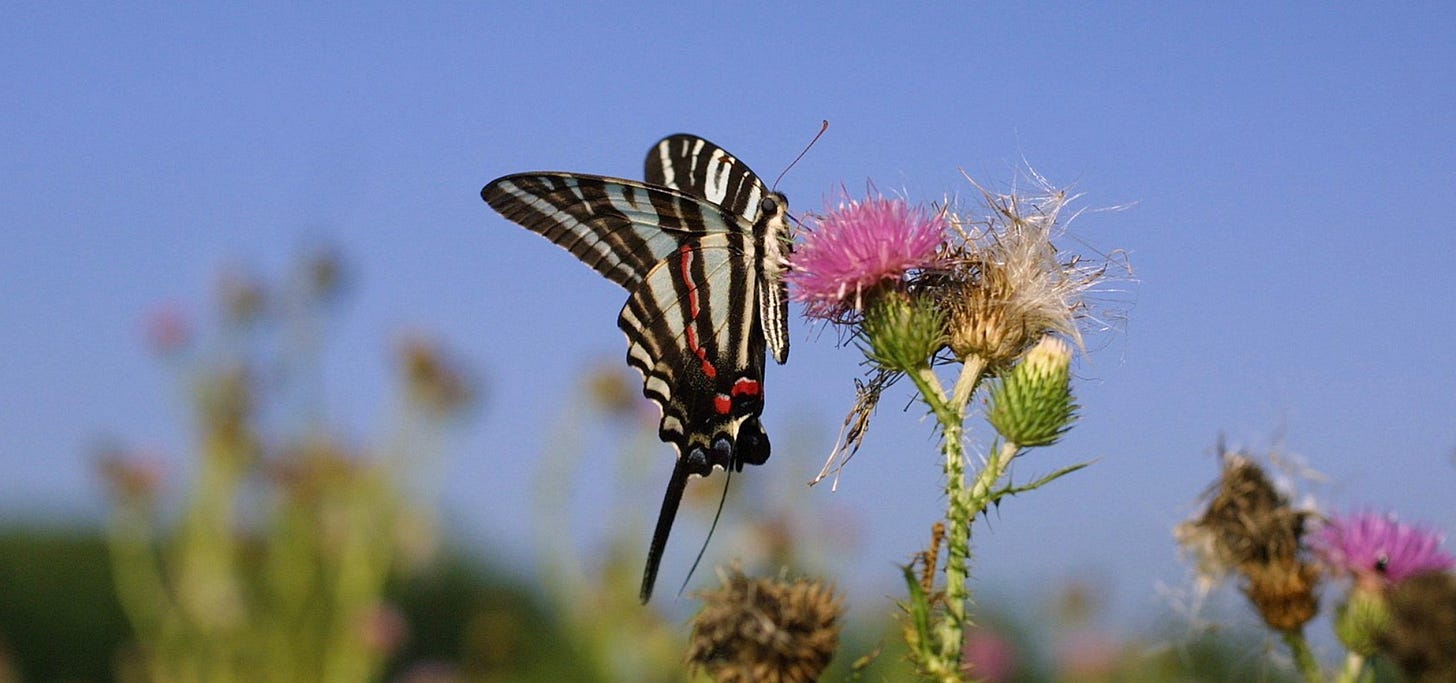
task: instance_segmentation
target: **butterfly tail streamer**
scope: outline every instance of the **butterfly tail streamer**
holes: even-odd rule
[[[718,505],[708,532],[699,551],[681,585],[678,590],[679,597],[683,593],[700,563],[704,555],[722,514],[732,479],[733,467],[725,468],[723,492]]]
[[[669,481],[649,548],[639,596],[642,604],[646,604],[651,598],[662,556],[686,487],[689,475],[686,459],[678,458]]]

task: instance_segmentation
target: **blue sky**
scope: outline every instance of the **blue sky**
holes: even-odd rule
[[[1335,510],[1369,506],[1456,529],[1450,493],[1456,481],[1456,315],[1450,274],[1456,242],[1446,204],[1456,175],[1456,11],[1447,5],[1344,9],[1318,4],[944,4],[919,8],[664,4],[639,8],[442,4],[341,9],[290,4],[179,7],[9,3],[0,12],[0,230],[0,472],[0,513],[10,519],[52,512],[95,512],[99,498],[89,459],[95,439],[109,433],[183,453],[182,396],[140,342],[141,318],[159,302],[182,300],[198,311],[216,270],[229,262],[279,274],[299,247],[324,238],[341,247],[358,285],[334,328],[327,370],[333,414],[367,434],[388,390],[386,344],[411,328],[433,330],[489,379],[490,401],[445,462],[445,509],[464,535],[530,573],[529,495],[545,440],[580,372],[622,358],[626,346],[614,323],[623,293],[542,240],[494,215],[477,196],[482,184],[506,172],[553,169],[637,177],[646,147],[665,134],[690,131],[712,139],[773,178],[828,118],[831,130],[779,185],[798,210],[818,207],[833,187],[875,184],[922,201],[970,191],[958,170],[1003,188],[1024,164],[1085,194],[1082,207],[1133,206],[1079,217],[1072,236],[1097,250],[1125,249],[1135,273],[1120,286],[1128,320],[1080,366],[1083,420],[1064,443],[1017,465],[1024,477],[1085,458],[1098,463],[1045,491],[1009,502],[977,538],[982,585],[1033,594],[1048,582],[1088,577],[1134,614],[1159,608],[1155,585],[1184,582],[1169,533],[1215,473],[1215,440],[1300,454],[1331,481],[1317,492]],[[896,593],[894,564],[919,545],[941,506],[931,428],[890,398],[837,492],[780,485],[773,490],[857,527],[859,543],[831,558],[868,597]],[[857,354],[795,319],[791,363],[769,369],[766,424],[781,445],[770,463],[745,475],[801,483],[816,473],[850,399]],[[664,568],[664,584],[678,582],[698,538],[680,530]],[[605,498],[604,477],[585,476],[582,505]],[[655,483],[632,513],[650,520],[660,496]],[[574,510],[588,546],[600,517]],[[660,480],[671,467],[662,445]]]

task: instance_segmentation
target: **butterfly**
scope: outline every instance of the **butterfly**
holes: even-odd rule
[[[480,191],[484,201],[506,218],[550,240],[629,292],[617,323],[628,339],[627,363],[642,373],[644,395],[660,407],[659,439],[673,446],[677,456],[650,544],[639,596],[644,604],[650,599],[661,559],[688,479],[765,463],[770,454],[770,442],[760,420],[764,405],[764,373],[766,352],[782,365],[788,356],[786,266],[792,247],[785,196],[770,189],[743,163],[717,145],[694,135],[678,134],[661,139],[646,154],[644,182],[577,173],[531,172],[508,175],[490,182]]]

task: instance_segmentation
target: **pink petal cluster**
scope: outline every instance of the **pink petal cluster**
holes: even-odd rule
[[[795,250],[792,270],[785,276],[793,287],[791,299],[807,304],[807,316],[834,319],[858,308],[861,293],[885,280],[903,278],[909,271],[934,264],[942,241],[945,225],[941,215],[932,213],[923,207],[912,207],[903,199],[889,199],[873,195],[863,200],[844,198],[837,205],[828,208],[816,227]]]
[[[1441,548],[1443,537],[1439,532],[1397,521],[1393,515],[1363,513],[1331,519],[1312,539],[1313,548],[1330,566],[1359,580],[1373,581],[1382,580],[1393,585],[1421,573],[1451,569],[1456,563],[1456,559]]]

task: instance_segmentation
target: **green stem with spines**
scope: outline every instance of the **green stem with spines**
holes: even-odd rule
[[[982,359],[972,357],[967,359],[951,394],[947,396],[940,381],[928,365],[908,374],[935,416],[942,432],[947,502],[945,618],[936,625],[934,660],[925,662],[927,673],[940,680],[957,681],[962,679],[962,654],[966,630],[970,623],[967,609],[971,599],[969,588],[970,527],[977,514],[988,504],[991,488],[1004,470],[1004,465],[997,465],[998,457],[994,455],[978,475],[974,486],[967,490],[965,474],[964,423],[967,407],[987,365]]]

